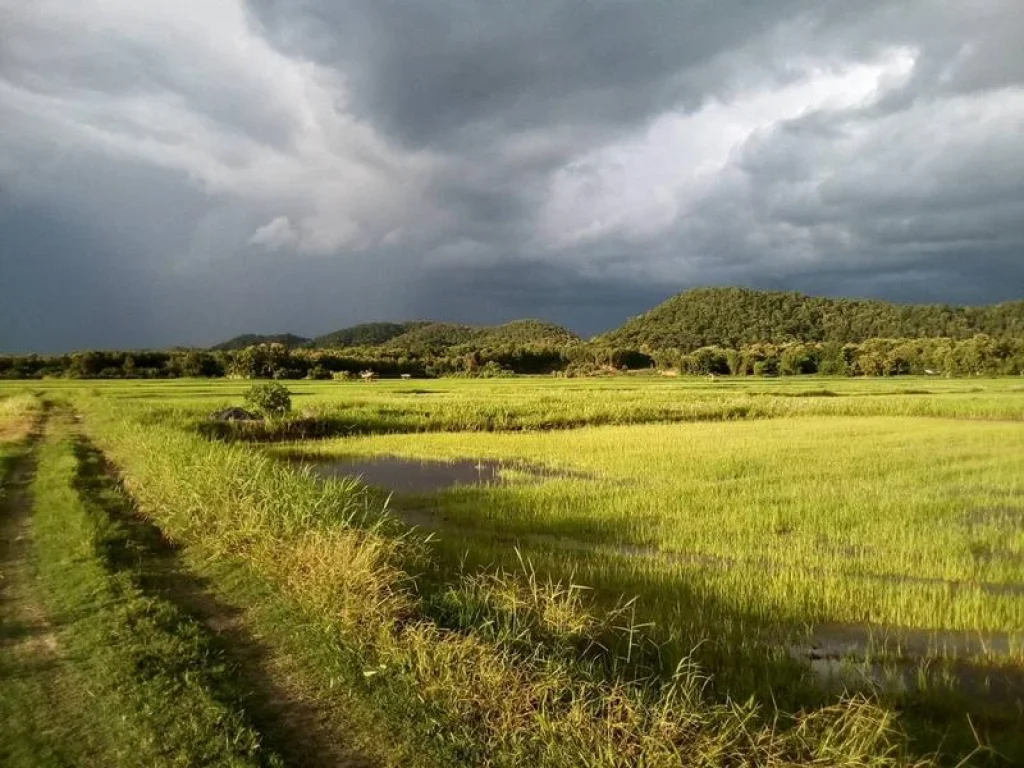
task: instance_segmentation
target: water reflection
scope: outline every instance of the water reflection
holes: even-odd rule
[[[315,473],[325,478],[360,477],[365,483],[400,493],[430,493],[461,485],[484,486],[505,483],[503,472],[510,470],[526,473],[530,478],[543,479],[574,476],[568,473],[534,465],[508,464],[494,460],[456,460],[451,462],[420,460],[389,456],[359,457],[332,457],[327,458],[319,457],[304,457],[297,460],[312,467]]]

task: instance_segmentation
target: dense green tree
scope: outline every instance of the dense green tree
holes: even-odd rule
[[[682,372],[695,375],[726,374],[730,373],[727,351],[717,347],[703,347],[681,357],[679,367]]]
[[[817,348],[801,343],[793,343],[785,346],[780,354],[778,369],[781,375],[795,375],[816,373],[818,369]]]
[[[431,324],[425,321],[397,323],[386,322],[366,323],[342,329],[314,338],[311,343],[312,347],[320,349],[335,349],[347,347],[355,347],[374,346],[386,343],[413,330]]]
[[[223,375],[224,371],[223,367],[213,354],[197,350],[191,350],[172,355],[169,366],[176,375],[184,377],[211,377]]]
[[[269,417],[275,418],[283,416],[291,410],[291,393],[285,386],[277,382],[270,381],[253,385],[245,394],[245,402],[252,410]]]

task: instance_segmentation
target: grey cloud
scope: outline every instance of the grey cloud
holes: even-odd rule
[[[583,276],[576,270],[536,260],[525,259],[517,261],[488,264],[451,265],[430,272],[417,284],[410,317],[429,317],[437,315],[437,307],[444,307],[443,318],[456,322],[478,322],[481,317],[487,317],[489,322],[502,322],[523,317],[537,317],[565,325],[584,335],[600,333],[620,324],[627,318],[641,313],[675,293],[675,289],[664,285],[610,281],[598,276]]]
[[[11,206],[0,218],[0,227],[4,233],[3,257],[0,261],[0,349],[7,351],[53,351],[94,346],[108,346],[112,339],[125,346],[146,346],[161,335],[159,320],[152,311],[153,295],[144,271],[136,268],[130,254],[114,251],[107,240],[99,236],[84,223],[31,206]]]
[[[921,54],[913,78],[903,94],[913,96],[930,91],[952,94],[1006,87],[1024,82],[1024,53],[1019,44],[1024,28],[1024,5],[1006,0],[983,0],[967,3],[950,0],[909,0],[905,2],[878,3],[866,12],[863,6],[848,4],[831,6],[816,44],[843,56],[853,57],[868,54],[886,45],[898,44],[918,48]]]
[[[47,2],[39,14],[8,13],[12,18],[6,26],[0,53],[0,71],[5,81],[29,91],[51,97],[71,96],[89,102],[89,97],[122,100],[126,109],[120,114],[106,115],[113,127],[145,136],[127,108],[164,98],[187,104],[188,109],[214,124],[282,148],[292,137],[297,119],[266,93],[259,83],[258,73],[243,73],[219,56],[206,54],[178,30],[164,26],[160,21],[109,26],[104,30],[90,30],[88,20],[63,17],[59,10],[70,4]],[[164,129],[173,134],[173,125]]]
[[[51,0],[22,4],[0,2],[0,287],[0,349],[203,343],[248,330],[317,333],[364,320],[424,317],[487,322],[537,314],[589,332],[604,329],[687,286],[722,283],[912,300],[984,301],[1019,297],[1024,280],[1024,8],[1017,0],[890,0],[868,4],[791,0],[780,2],[634,3],[626,0],[497,2],[391,0],[183,1],[182,7],[142,7],[132,0]]]
[[[627,0],[536,0],[472,3],[453,0],[425,3],[409,0],[353,0],[296,4],[277,0],[251,0],[250,8],[275,40],[287,50],[304,53],[345,71],[352,86],[357,108],[403,140],[416,145],[492,141],[505,132],[533,128],[540,124],[582,126],[585,132],[602,125],[626,126],[668,106],[700,102],[709,83],[693,81],[693,71],[802,14],[818,13],[822,3],[800,0],[766,3],[634,3]]]

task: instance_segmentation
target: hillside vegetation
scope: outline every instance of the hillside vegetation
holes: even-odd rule
[[[996,336],[1024,334],[1024,300],[987,306],[963,307],[944,305],[903,305],[868,299],[839,299],[809,296],[794,292],[769,292],[738,288],[703,288],[680,293],[598,339],[606,344],[649,350],[679,349],[686,352],[713,345],[736,348],[760,343],[815,342],[857,343],[874,338],[941,338],[963,339],[982,333]]]
[[[496,326],[485,326],[481,327],[446,323],[431,323],[413,329],[389,342],[388,346],[395,349],[405,349],[413,352],[440,351],[462,346],[470,346],[481,350],[504,346],[563,345],[581,341],[580,337],[561,326],[535,319],[523,319]]]
[[[478,326],[441,322],[423,321],[366,323],[344,328],[310,339],[289,333],[272,335],[249,334],[238,336],[211,347],[211,351],[235,351],[262,344],[281,344],[290,348],[332,349],[378,347],[416,351],[437,351],[465,345],[486,348],[505,345],[566,344],[581,341],[580,337],[562,326],[536,319],[522,319],[495,326]]]
[[[162,351],[84,351],[61,355],[0,355],[0,378],[158,378],[231,376],[241,378],[345,378],[370,370],[381,376],[435,377],[452,375],[482,377],[528,374],[591,375],[652,368],[692,375],[790,375],[819,373],[836,376],[957,375],[1024,375],[1024,300],[976,308],[941,305],[900,305],[874,300],[816,298],[797,293],[763,292],[737,288],[705,288],[682,293],[611,332],[587,341],[562,326],[535,319],[522,319],[491,327],[439,322],[369,323],[341,329],[310,341],[292,334],[236,337],[209,350],[177,349]]]
[[[426,321],[398,322],[377,322],[360,324],[350,327],[343,328],[315,338],[308,345],[315,348],[336,348],[366,346],[374,346],[386,343],[407,333],[430,323]]]
[[[290,348],[306,346],[310,342],[308,338],[289,333],[282,334],[243,334],[212,346],[210,349],[216,351],[235,351],[262,344],[280,344]]]
[[[921,339],[930,338],[967,339],[978,334],[1000,337],[1024,335],[1024,300],[985,306],[955,306],[946,304],[904,305],[879,300],[816,297],[794,292],[775,292],[729,287],[713,287],[684,291],[619,327],[592,340],[599,346],[648,351],[673,350],[687,353],[709,345],[736,349],[757,344],[818,343],[860,343],[870,339]],[[428,321],[363,323],[309,339],[289,333],[272,335],[244,334],[211,347],[215,351],[234,351],[261,344],[278,343],[290,348],[306,347],[321,349],[381,347],[421,354],[468,346],[481,349],[512,345],[539,345],[558,346],[583,341],[577,334],[561,326],[537,319],[522,319],[491,327]]]
[[[568,344],[581,341],[578,335],[561,326],[536,319],[524,319],[514,321],[487,329],[482,339],[487,345],[496,346],[503,344]]]

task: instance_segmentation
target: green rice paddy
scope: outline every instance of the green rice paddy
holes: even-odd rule
[[[297,479],[274,481],[281,495],[349,499],[346,521],[405,542],[387,560],[409,573],[417,605],[440,626],[481,632],[489,614],[472,608],[474,589],[492,574],[528,584],[561,584],[592,611],[612,613],[593,641],[648,680],[667,679],[682,665],[697,665],[711,701],[747,701],[788,713],[832,705],[855,691],[898,714],[915,752],[1001,764],[994,751],[971,752],[980,739],[1012,760],[1024,759],[1024,410],[1024,383],[1016,379],[829,379],[707,380],[622,376],[599,380],[516,379],[293,383],[294,416],[281,422],[207,430],[209,412],[240,401],[247,382],[42,382],[31,386],[45,397],[76,404],[101,446],[109,441],[114,457],[127,438],[112,425],[119,419],[154,434],[151,450],[193,452],[169,436],[199,433],[213,448],[245,441]],[[352,480],[317,479],[316,467],[355,476],[376,457],[401,458],[414,473],[419,462],[473,462],[495,469],[480,480],[392,492],[385,480],[362,491]],[[327,525],[308,515],[288,518],[280,536]],[[183,538],[200,537],[207,523],[201,515],[180,524]],[[254,537],[215,528],[209,534],[225,545]],[[153,504],[174,505],[169,479],[167,496],[153,495]],[[240,517],[232,524],[259,529],[265,522]],[[25,387],[2,384],[0,396]],[[452,583],[462,596],[452,603]]]

